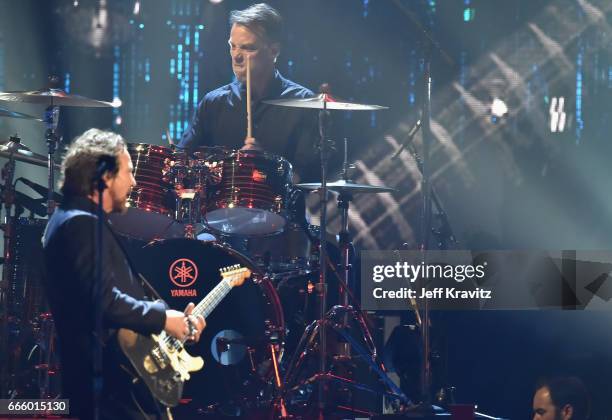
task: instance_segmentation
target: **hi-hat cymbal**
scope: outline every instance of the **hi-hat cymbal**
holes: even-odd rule
[[[48,158],[44,156],[31,151],[27,146],[19,142],[12,140],[7,140],[9,141],[0,142],[0,157],[9,158],[13,157],[15,160],[32,164],[39,166],[46,167],[48,166]],[[54,166],[59,169],[59,165],[55,164]]]
[[[86,107],[120,107],[120,103],[101,101],[92,99],[77,95],[69,94],[62,90],[58,89],[43,89],[45,90],[29,91],[0,92],[0,101],[9,102],[28,103],[39,104],[49,106],[63,106]]]
[[[388,109],[388,107],[376,105],[361,104],[342,101],[326,93],[323,93],[311,98],[301,98],[279,99],[262,101],[265,103],[273,105],[297,108],[319,109],[353,111],[367,111]]]
[[[0,117],[16,118],[21,119],[33,120],[37,121],[42,122],[42,119],[22,113],[8,110],[3,108],[0,108]]]
[[[396,190],[390,187],[365,184],[359,184],[343,180],[332,181],[327,183],[327,188],[333,191],[341,193],[345,192],[354,193],[377,193],[392,192]],[[321,188],[321,183],[304,183],[295,185],[299,188],[307,190],[317,190]]]

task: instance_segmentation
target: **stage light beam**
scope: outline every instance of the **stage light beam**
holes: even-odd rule
[[[491,105],[491,115],[496,118],[502,118],[506,115],[508,114],[508,108],[505,102],[499,98],[494,98],[494,99]]]

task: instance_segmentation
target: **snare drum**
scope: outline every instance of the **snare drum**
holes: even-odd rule
[[[214,191],[206,209],[205,219],[209,227],[219,232],[229,234],[252,235],[260,235],[280,232],[284,228],[288,214],[292,177],[292,166],[286,159],[266,152],[247,150],[241,150],[233,152],[223,159],[219,183],[214,187]]]
[[[184,227],[173,219],[176,205],[176,195],[173,187],[166,176],[173,161],[173,153],[171,149],[161,146],[139,143],[131,143],[126,145],[134,167],[134,174],[137,184],[130,194],[127,203],[128,210],[126,214],[114,214],[110,216],[114,229],[120,233],[133,238],[148,241],[154,239],[182,236],[184,232]]]

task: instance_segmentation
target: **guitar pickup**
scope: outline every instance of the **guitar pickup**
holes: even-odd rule
[[[153,359],[157,365],[162,370],[166,368],[170,361],[168,359],[166,355],[159,346],[157,346],[151,350],[151,355]]]

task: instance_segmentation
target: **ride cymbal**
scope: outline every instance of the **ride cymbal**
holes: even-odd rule
[[[340,100],[326,93],[323,93],[311,98],[298,98],[267,100],[262,102],[268,104],[296,108],[318,109],[353,111],[367,111],[388,109],[388,107],[376,105],[362,104],[354,103]]]

